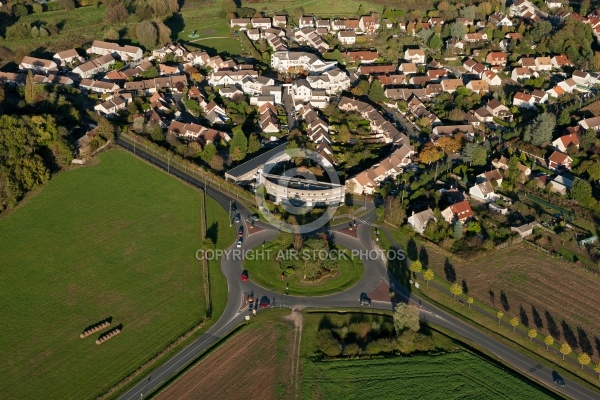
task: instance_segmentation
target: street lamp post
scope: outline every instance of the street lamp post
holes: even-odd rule
[[[228,212],[229,218],[229,227],[232,227],[232,220],[231,216],[232,212],[231,203],[232,205],[232,200],[230,200],[229,203],[229,208]]]
[[[401,204],[403,204],[403,199],[405,191],[406,179],[403,179],[403,189],[401,199]]]

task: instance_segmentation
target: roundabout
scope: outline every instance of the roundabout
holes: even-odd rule
[[[227,307],[217,322],[204,334],[142,379],[122,395],[119,399],[136,400],[142,398],[160,388],[179,374],[182,370],[232,331],[249,316],[248,306],[244,304],[249,294],[269,307],[285,307],[293,309],[314,308],[326,309],[353,308],[361,307],[359,299],[372,293],[373,298],[370,307],[392,312],[398,301],[417,305],[420,309],[421,320],[440,326],[484,349],[523,374],[549,387],[554,387],[551,370],[537,361],[487,335],[464,321],[411,293],[410,289],[400,284],[389,270],[385,257],[367,257],[361,260],[365,270],[355,284],[340,292],[327,295],[299,296],[285,291],[285,281],[271,289],[264,287],[253,279],[251,266],[245,266],[241,257],[224,257],[221,261],[221,269],[227,281],[228,289]],[[366,223],[357,225],[358,233],[356,237],[336,233],[336,229],[343,229],[347,224],[329,226],[325,229],[334,245],[357,251],[361,254],[368,254],[377,248],[371,237],[371,223],[377,219],[373,208],[360,218]],[[200,188],[227,210],[235,199],[223,190],[211,186],[205,187],[204,181],[181,170],[138,148],[136,154],[190,184]],[[256,224],[261,230],[250,235],[245,232],[241,246],[242,250],[260,249],[277,238],[278,230],[260,220]],[[597,393],[573,381],[569,380],[561,392],[572,398],[596,400]],[[252,214],[243,204],[238,204],[238,211],[245,217]],[[375,294],[388,287],[394,296],[382,301],[384,293]],[[117,140],[118,144],[129,150],[134,148],[128,142]],[[245,269],[248,270],[247,280],[239,279]],[[237,249],[236,240],[228,250]],[[258,312],[266,311],[261,308]]]

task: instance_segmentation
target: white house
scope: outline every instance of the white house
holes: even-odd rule
[[[91,47],[87,51],[88,54],[106,55],[110,54],[119,58],[124,61],[137,61],[141,60],[143,56],[143,52],[141,48],[134,46],[127,45],[121,46],[116,43],[94,40]]]
[[[320,73],[337,66],[337,61],[324,61],[312,53],[288,51],[279,51],[272,54],[271,61],[271,68],[279,72],[289,72],[290,69],[299,69],[307,71],[310,73]]]
[[[351,30],[343,30],[338,32],[338,39],[342,44],[346,44],[351,45],[356,43],[356,32]]]
[[[575,133],[569,133],[571,134],[561,136],[552,142],[553,146],[559,151],[565,153],[567,152],[568,147],[572,145],[579,148],[579,136]]]
[[[107,71],[115,62],[115,60],[111,53],[92,60],[78,66],[72,70],[73,73],[78,75],[82,78],[89,78],[101,72]]]
[[[498,197],[494,191],[493,187],[490,182],[486,181],[475,185],[469,189],[469,195],[474,199],[486,203],[491,202],[497,199]]]
[[[520,108],[535,108],[535,101],[532,95],[522,92],[517,92],[514,96],[513,101],[513,105]]]
[[[404,59],[413,63],[418,64],[424,64],[426,60],[425,52],[421,49],[407,49],[404,54]]]
[[[408,224],[418,233],[422,235],[428,223],[431,221],[438,222],[432,210],[428,209],[418,213],[413,213],[408,219]]]
[[[25,56],[19,65],[19,69],[24,70],[33,70],[31,71],[47,74],[58,70],[58,66],[54,61],[38,58],[27,56]]]
[[[63,51],[54,54],[53,59],[58,65],[64,65],[76,63],[84,63],[84,58],[79,55],[75,49],[71,49]]]
[[[494,72],[490,70],[486,70],[482,75],[482,79],[486,82],[491,86],[500,86],[502,85],[502,81],[500,77]]]

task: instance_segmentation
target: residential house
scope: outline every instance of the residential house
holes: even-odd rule
[[[176,43],[172,43],[166,45],[161,48],[152,51],[152,58],[157,60],[161,62],[164,61],[170,54],[174,58],[185,59],[189,52],[180,44]]]
[[[80,81],[79,87],[88,91],[91,92],[100,94],[113,93],[121,89],[117,84],[108,82],[92,80],[87,78]]]
[[[469,33],[465,34],[464,41],[470,43],[474,43],[486,41],[488,40],[487,34],[485,33],[478,32],[476,33]]]
[[[113,96],[104,102],[96,105],[94,109],[98,114],[103,115],[109,118],[114,116],[118,111],[125,109],[129,101],[127,98],[121,95]]]
[[[496,99],[490,99],[486,105],[486,109],[495,117],[503,121],[507,122],[511,122],[514,117],[509,108],[504,105]]]
[[[512,104],[517,107],[522,108],[535,108],[535,101],[532,95],[522,92],[517,92],[514,96]]]
[[[299,26],[298,24],[299,29],[308,28],[306,27],[312,28],[316,27],[315,26],[314,16],[301,16],[299,19]]]
[[[24,70],[32,70],[32,71],[46,74],[58,71],[58,66],[54,61],[38,58],[27,56],[25,56],[19,65],[19,69]]]
[[[306,71],[310,73],[320,73],[337,66],[337,62],[333,61],[324,61],[312,53],[287,51],[279,51],[272,54],[271,61],[271,68],[276,71],[281,72],[287,72],[291,69],[298,69]]]
[[[462,201],[451,205],[445,209],[441,211],[442,218],[448,223],[453,225],[455,223],[459,221],[463,224],[465,224],[471,220],[475,216],[467,200]]]
[[[72,70],[73,73],[78,75],[82,78],[89,78],[99,73],[107,71],[111,65],[115,64],[115,58],[110,54],[108,54],[92,60],[78,66]]]
[[[579,135],[576,133],[569,133],[558,138],[552,142],[553,146],[559,151],[565,153],[570,146],[574,146],[579,148]]]
[[[94,40],[91,47],[87,51],[88,54],[108,55],[109,54],[119,58],[124,61],[137,61],[141,60],[143,56],[143,52],[141,48],[134,46],[127,45],[121,46],[116,43]]]
[[[452,50],[457,54],[462,54],[465,45],[464,42],[459,39],[455,38],[451,38],[451,39],[446,40],[445,45],[447,49]]]
[[[53,59],[57,64],[63,66],[83,63],[85,61],[83,57],[81,57],[75,49],[71,49],[63,51],[54,54]]]
[[[359,27],[364,33],[368,34],[372,34],[376,33],[379,29],[379,23],[377,19],[373,16],[371,15],[367,15],[369,16],[361,16],[359,20]]]
[[[487,171],[476,176],[476,183],[488,182],[492,184],[492,186],[501,186],[503,180],[503,176],[499,169],[492,169],[494,170]],[[505,166],[508,168],[508,165]]]
[[[548,167],[553,170],[557,170],[570,169],[573,161],[571,157],[566,154],[556,151],[554,151],[548,159]]]
[[[418,72],[418,68],[417,65],[411,62],[406,62],[408,63],[400,63],[398,69],[398,70],[402,72],[406,75],[416,74]]]
[[[479,123],[489,123],[493,122],[493,116],[485,107],[481,107],[479,108],[473,112],[473,115],[475,119],[474,121],[470,120],[467,122],[473,123],[471,124],[475,123],[475,125],[479,125]]]
[[[351,45],[356,43],[356,32],[354,31],[348,30],[338,31],[338,40],[343,44]]]
[[[590,74],[587,71],[575,70],[572,75],[572,79],[574,80],[577,85],[588,87],[591,85],[592,78]]]
[[[178,67],[172,66],[168,66],[164,64],[159,64],[159,75],[163,76],[178,75],[181,73]]]
[[[511,79],[518,82],[520,80],[531,79],[532,76],[534,76],[534,71],[529,67],[517,67],[512,70],[511,77]]]
[[[507,59],[507,54],[504,52],[500,52],[494,51],[496,52],[489,52],[487,56],[486,57],[486,63],[490,64],[491,65],[502,66],[506,65]]]
[[[362,75],[367,75],[371,76],[382,75],[392,74],[396,72],[396,67],[393,65],[369,65],[361,64],[357,70],[357,74]]]
[[[252,26],[251,19],[252,18],[234,18],[230,20],[230,26],[232,29],[236,29],[242,31],[248,29],[248,26]]]
[[[521,67],[526,68],[531,68],[533,71],[536,67],[535,57],[534,59],[534,57],[523,57],[519,59],[518,63]]]
[[[600,117],[594,117],[590,118],[587,118],[579,121],[578,124],[584,130],[592,129],[593,130],[597,132],[600,131]]]
[[[360,51],[348,51],[346,54],[350,62],[358,62],[361,64],[371,64],[377,61],[379,57],[378,51],[368,51],[362,50]]]
[[[226,86],[224,87],[220,87],[219,89],[219,93],[221,97],[231,99],[237,96],[243,96],[243,91],[237,87],[235,86]]]
[[[265,103],[259,107],[258,111],[260,116],[259,121],[259,125],[262,132],[269,133],[276,133],[280,131],[279,121],[277,117],[277,111],[273,104]]]
[[[407,49],[404,54],[404,59],[413,63],[418,64],[425,64],[426,59],[426,55],[422,49]]]
[[[482,76],[482,80],[483,80],[489,84],[489,86],[500,86],[502,85],[502,81],[500,77],[494,72],[490,70],[487,70],[483,72]]]
[[[494,24],[497,28],[502,27],[504,26],[509,27],[513,26],[513,21],[504,14],[500,12],[495,12],[488,17],[488,22]]]
[[[258,17],[253,17],[255,18],[251,18],[251,24],[253,28],[263,29],[267,29],[272,27],[272,23],[270,18]]]
[[[506,157],[502,156],[498,159],[496,159],[492,160],[492,164],[495,168],[499,169],[506,170],[509,168],[509,161]]]
[[[546,56],[535,57],[535,68],[533,68],[537,71],[549,71],[552,69],[552,65],[551,58]]]
[[[206,118],[213,124],[221,124],[225,122],[229,119],[224,109],[220,106],[213,100],[208,103],[204,110]]]
[[[442,126],[437,126],[432,129],[432,134],[433,132],[434,137],[438,138],[444,136],[449,136],[451,137],[459,133],[463,133],[468,137],[473,137],[474,133],[473,127],[470,125],[444,125]]]
[[[461,79],[445,79],[441,81],[441,82],[443,90],[448,93],[454,93],[459,87],[464,86],[464,85]]]
[[[489,85],[486,81],[482,80],[472,80],[466,85],[467,89],[479,94],[484,94],[488,92],[490,88],[489,89]]]
[[[417,213],[413,211],[412,215],[408,219],[408,223],[418,234],[423,234],[427,225],[430,221],[437,222],[437,220],[432,210],[428,208],[427,210]]]
[[[551,63],[554,68],[561,69],[565,67],[569,67],[574,65],[570,62],[570,61],[566,55],[557,55],[553,57],[552,56]]]
[[[526,224],[516,227],[511,227],[511,231],[514,232],[518,233],[521,238],[524,238],[532,234],[533,232],[534,225],[532,224]],[[552,0],[550,1],[554,1],[556,0]]]
[[[553,88],[548,90],[547,92],[550,98],[551,97],[556,98],[566,93],[565,92],[565,91],[559,86],[557,86]]]
[[[488,203],[494,201],[499,197],[494,191],[494,189],[491,183],[487,181],[485,181],[472,186],[469,190],[469,194],[471,198],[484,203]]]
[[[544,91],[537,89],[536,89],[531,92],[531,96],[532,96],[535,103],[538,104],[542,104],[548,101],[548,93]]]

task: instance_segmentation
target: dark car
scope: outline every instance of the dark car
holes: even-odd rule
[[[367,295],[366,293],[361,293],[360,298],[359,296],[360,305],[369,306],[371,305],[371,300]]]
[[[240,215],[238,212],[235,216],[235,223],[239,223],[240,221]]]
[[[241,237],[243,236],[244,230],[243,226],[241,226],[238,231],[238,236]]]
[[[552,377],[555,384],[561,387],[563,387],[565,386],[565,382],[563,378],[555,371],[552,371]]]
[[[248,274],[247,270],[244,270],[241,275],[241,279],[243,282],[247,282],[248,280]]]
[[[262,297],[259,304],[259,308],[264,309],[264,308],[268,308],[270,305],[270,301],[268,297],[264,296],[265,297]]]

